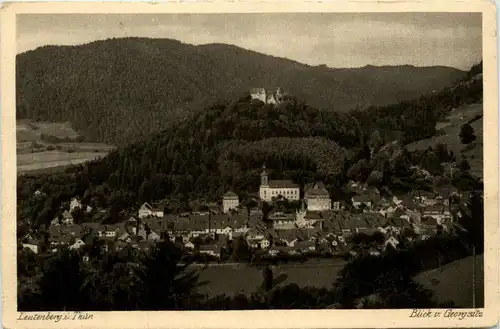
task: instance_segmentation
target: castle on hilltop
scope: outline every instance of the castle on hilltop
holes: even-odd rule
[[[250,93],[252,100],[256,99],[261,101],[267,104],[277,104],[283,101],[285,94],[282,89],[278,87],[275,92],[271,91],[267,91],[263,88],[254,88],[250,90]]]

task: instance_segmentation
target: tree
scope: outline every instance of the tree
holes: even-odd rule
[[[41,309],[48,311],[74,311],[81,310],[87,305],[85,296],[82,292],[83,283],[85,282],[85,274],[80,265],[80,259],[78,255],[66,249],[61,251],[61,254],[52,257],[46,265],[43,271],[43,275],[39,282],[41,302]]]
[[[71,216],[73,217],[75,223],[78,224],[83,222],[84,220],[84,214],[83,210],[79,207],[77,207],[71,212]]]
[[[234,239],[232,243],[233,249],[231,256],[231,260],[236,261],[249,261],[251,258],[251,253],[247,243],[245,239],[241,236],[235,239]]]
[[[144,307],[148,310],[179,310],[187,308],[190,304],[197,296],[196,289],[198,286],[198,274],[192,270],[188,269],[190,263],[183,255],[182,251],[170,242],[159,242],[144,262],[145,269],[142,281],[143,282],[144,294],[142,298],[145,304]]]
[[[475,141],[476,138],[474,130],[470,124],[466,123],[467,124],[462,125],[461,130],[459,135],[462,143],[466,145],[471,143],[471,142]]]
[[[262,271],[263,281],[262,286],[263,288],[266,293],[269,293],[273,287],[273,273],[272,269],[268,266],[265,266]]]
[[[484,246],[484,203],[483,198],[479,192],[476,191],[472,193],[470,200],[467,203],[466,207],[462,207],[461,211],[462,215],[459,221],[459,225],[463,228],[462,235],[467,242],[475,247],[477,253],[482,253]]]
[[[460,163],[459,167],[462,172],[466,172],[470,170],[471,167],[469,163],[466,159],[463,159]]]

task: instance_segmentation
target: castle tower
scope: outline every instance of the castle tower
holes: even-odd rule
[[[279,102],[281,101],[284,95],[283,90],[281,87],[278,87],[276,91],[276,101]]]
[[[265,164],[263,166],[263,171],[261,173],[261,185],[263,186],[267,186],[268,184],[268,172],[267,172]]]

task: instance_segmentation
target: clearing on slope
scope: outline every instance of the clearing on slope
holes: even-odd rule
[[[475,104],[464,105],[452,110],[450,114],[443,120],[439,121],[436,125],[437,134],[433,137],[415,142],[408,145],[408,149],[411,151],[413,150],[426,149],[430,146],[434,148],[437,144],[442,143],[447,145],[449,149],[453,151],[458,161],[465,159],[468,161],[471,167],[470,172],[478,177],[482,177],[483,173],[483,103],[473,103]],[[476,136],[476,140],[468,145],[462,144],[459,135],[463,124],[469,123],[474,130]]]
[[[484,263],[483,254],[476,255],[475,264],[475,273],[473,274],[474,257],[470,256],[445,265],[439,268],[420,273],[415,277],[416,281],[433,291],[435,295],[434,298],[439,302],[444,303],[452,301],[455,307],[462,308],[473,308],[473,277],[475,280],[475,307],[479,308],[484,307]]]

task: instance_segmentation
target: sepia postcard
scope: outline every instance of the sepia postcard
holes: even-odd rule
[[[191,2],[161,3],[4,3],[1,12],[2,277],[3,325],[7,328],[468,328],[496,326],[499,319],[498,116],[497,25],[495,4],[487,1],[342,1],[322,2],[291,1]]]

